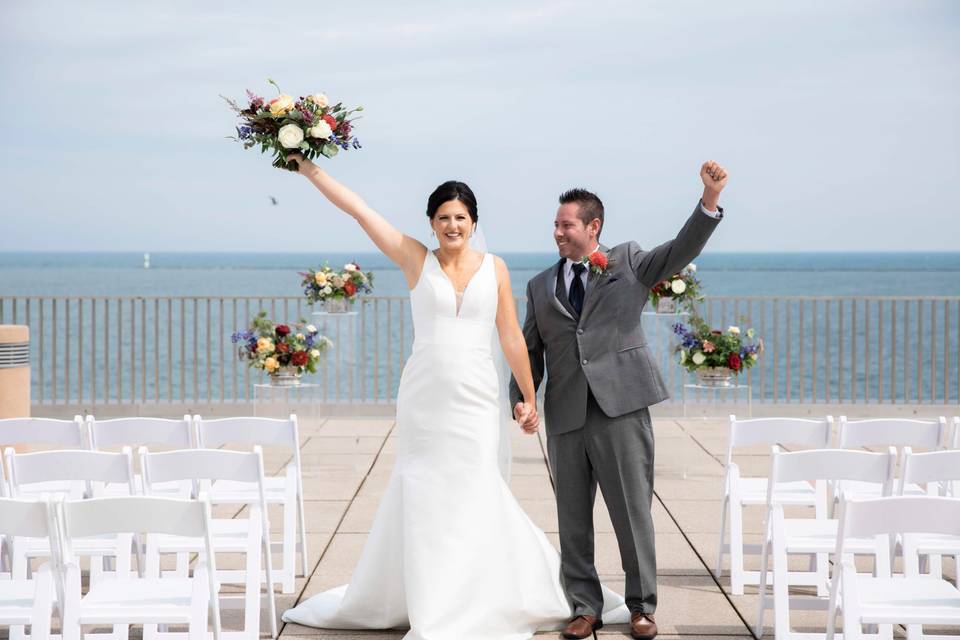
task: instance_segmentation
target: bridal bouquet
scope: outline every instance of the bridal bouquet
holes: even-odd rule
[[[688,324],[678,323],[673,326],[673,332],[682,340],[675,350],[680,353],[679,363],[690,372],[714,368],[727,369],[735,374],[754,365],[763,349],[763,340],[756,337],[753,328],[747,329],[745,333],[736,326],[730,326],[725,332],[713,329],[700,316],[692,316]]]
[[[229,98],[223,97],[242,121],[237,128],[237,137],[229,137],[242,143],[246,150],[260,145],[261,153],[271,152],[274,156],[273,167],[297,171],[297,163],[287,161],[287,153],[295,151],[312,160],[321,155],[331,159],[341,150],[360,149],[361,145],[353,133],[353,114],[362,111],[362,107],[347,109],[341,103],[331,104],[326,94],[318,93],[296,99],[281,92],[279,87],[272,79],[267,80],[276,88],[279,94],[275,99],[267,100],[247,90],[248,103],[245,108]]]
[[[694,302],[702,300],[702,296],[700,292],[700,281],[695,277],[696,267],[695,263],[691,263],[679,273],[659,283],[652,288],[649,293],[650,302],[659,312],[672,313],[676,311],[676,304],[682,305],[692,312]]]
[[[326,265],[316,270],[311,269],[304,273],[300,273],[303,279],[301,283],[309,304],[335,299],[341,299],[352,304],[359,293],[368,293],[372,292],[373,273],[361,271],[360,266],[354,262],[347,262],[341,270],[335,270]]]
[[[248,329],[235,332],[231,337],[231,341],[238,346],[238,354],[241,360],[246,361],[250,367],[263,370],[270,374],[275,374],[283,367],[294,368],[297,374],[305,372],[315,373],[322,351],[331,346],[332,342],[324,336],[319,335],[316,327],[302,320],[292,326],[284,324],[276,324],[266,317],[266,311],[261,311],[254,318]]]

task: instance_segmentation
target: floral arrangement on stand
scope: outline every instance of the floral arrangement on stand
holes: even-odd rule
[[[756,337],[754,329],[750,328],[743,332],[736,326],[730,326],[725,332],[711,328],[701,317],[693,315],[687,323],[676,323],[672,329],[681,341],[674,350],[680,354],[679,363],[688,371],[697,375],[701,383],[707,386],[730,386],[731,377],[754,365],[763,349],[763,340]]]
[[[243,107],[231,99],[221,96],[239,116],[241,123],[236,129],[238,135],[229,137],[242,143],[246,150],[259,145],[262,153],[270,152],[274,155],[273,166],[293,171],[298,171],[298,163],[287,160],[287,153],[295,151],[312,160],[320,156],[332,158],[341,150],[360,149],[361,145],[353,133],[353,123],[358,117],[350,118],[354,113],[362,111],[362,107],[347,109],[339,102],[332,105],[325,94],[318,93],[296,99],[282,92],[279,87],[271,78],[267,81],[276,88],[279,95],[269,101],[247,90],[248,105]]]
[[[333,345],[329,339],[319,334],[316,327],[301,320],[292,326],[285,324],[276,324],[268,318],[266,311],[260,311],[253,319],[249,328],[232,333],[231,341],[238,346],[238,356],[252,368],[263,370],[270,374],[272,384],[283,385],[292,385],[299,384],[299,377],[303,372],[315,373],[322,352]]]
[[[703,299],[700,283],[696,276],[696,267],[695,263],[691,263],[680,272],[654,286],[649,293],[649,300],[658,313],[675,313],[679,308],[683,308],[692,313],[694,308],[694,303]]]
[[[326,264],[318,269],[299,273],[303,277],[301,284],[304,288],[304,292],[310,305],[320,302],[324,304],[328,312],[345,312],[348,304],[353,304],[360,293],[367,294],[371,292],[374,275],[372,272],[363,272],[357,262],[347,262],[341,270],[334,270]]]

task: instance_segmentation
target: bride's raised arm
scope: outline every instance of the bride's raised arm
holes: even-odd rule
[[[289,154],[288,160],[295,160],[298,164],[300,173],[308,178],[331,203],[355,219],[380,250],[401,269],[410,288],[414,287],[419,277],[427,249],[421,242],[401,232],[376,211],[367,205],[361,197],[332,177],[311,161],[298,154]]]

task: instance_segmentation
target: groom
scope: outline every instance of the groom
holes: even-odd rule
[[[676,238],[646,252],[633,240],[610,248],[598,243],[604,220],[603,204],[595,194],[576,188],[561,195],[553,233],[562,259],[530,280],[527,287],[527,310],[523,328],[536,387],[546,372],[545,419],[549,459],[557,497],[563,582],[575,615],[561,634],[565,638],[587,638],[602,626],[603,597],[594,561],[593,507],[598,483],[614,527],[626,577],[625,598],[631,613],[631,635],[636,639],[649,640],[658,634],[653,615],[657,604],[654,532],[651,514],[654,474],[654,440],[648,407],[669,397],[652,357],[641,326],[641,314],[651,287],[680,271],[699,254],[724,214],[717,201],[728,179],[725,169],[713,161],[702,164],[700,175],[704,185],[702,198]],[[523,412],[522,396],[515,380],[509,388],[517,419],[528,433],[537,429]]]

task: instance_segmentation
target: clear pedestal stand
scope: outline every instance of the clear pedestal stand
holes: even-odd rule
[[[269,384],[254,384],[254,416],[281,419],[289,417],[292,412],[301,418],[315,418],[324,417],[326,404],[323,401],[322,385],[313,383],[302,383],[292,386],[280,386]]]
[[[713,392],[712,399],[716,398],[715,392],[722,391],[733,392],[733,402],[736,403],[740,401],[740,391],[745,389],[748,413],[748,417],[752,417],[752,390],[750,384],[733,384],[726,386],[712,386],[695,383],[683,384],[682,403],[682,413],[683,417],[687,417],[687,401],[688,391],[697,393],[698,400],[703,391],[708,391]]]
[[[344,402],[354,398],[355,375],[358,367],[359,321],[360,315],[358,311],[348,311],[340,313],[332,313],[325,311],[316,311],[311,314],[311,322],[317,327],[319,334],[330,339],[334,345],[326,349],[318,373],[325,384],[324,398],[332,402]]]

